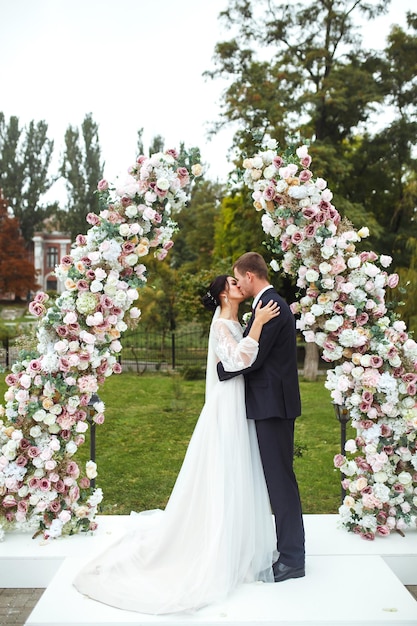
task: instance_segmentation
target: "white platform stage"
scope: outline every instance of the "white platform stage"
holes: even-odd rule
[[[398,534],[368,542],[338,527],[338,515],[306,515],[304,519],[306,531],[306,577],[277,584],[254,583],[240,586],[225,602],[207,607],[191,615],[150,616],[116,609],[91,600],[78,593],[71,584],[76,573],[84,563],[123,533],[127,518],[122,516],[98,516],[99,527],[95,534],[84,534],[51,541],[32,539],[30,535],[15,533],[7,534],[4,542],[0,544],[0,588],[46,587],[45,592],[26,622],[26,626],[91,626],[158,625],[251,626],[337,626],[341,625],[382,626],[393,624],[400,626],[417,626],[417,603],[403,585],[417,585],[417,529],[408,531],[404,538]]]

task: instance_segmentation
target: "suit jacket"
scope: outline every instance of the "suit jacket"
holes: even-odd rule
[[[220,380],[226,380],[243,373],[245,378],[245,385],[247,418],[252,419],[264,419],[275,417],[286,419],[294,419],[301,414],[301,405],[298,378],[296,344],[295,318],[285,300],[272,288],[266,291],[260,298],[265,303],[272,299],[277,302],[280,308],[280,315],[267,323],[263,327],[259,342],[259,350],[258,355],[253,365],[239,372],[226,372],[220,362],[217,367]],[[249,332],[253,316],[244,334]]]

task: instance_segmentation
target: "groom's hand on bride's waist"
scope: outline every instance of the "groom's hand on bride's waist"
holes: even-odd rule
[[[224,381],[229,379],[235,376],[237,372],[229,372],[225,371],[222,363],[218,361],[217,366],[217,370],[218,376],[220,381]]]

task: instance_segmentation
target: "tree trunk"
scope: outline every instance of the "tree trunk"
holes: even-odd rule
[[[304,379],[313,382],[317,380],[318,372],[319,353],[317,345],[313,342],[314,343],[306,343],[305,346],[304,373]]]

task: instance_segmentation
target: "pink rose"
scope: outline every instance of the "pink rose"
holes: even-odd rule
[[[78,246],[82,246],[86,245],[87,241],[87,240],[86,236],[82,234],[78,234],[76,237],[76,243]]]
[[[361,533],[361,537],[366,540],[371,541],[373,541],[375,538],[375,534],[370,531],[369,531],[365,533]]]
[[[300,172],[299,177],[300,182],[304,183],[309,181],[310,180],[312,176],[312,172],[309,170],[305,169]]]
[[[54,501],[50,502],[49,507],[48,507],[50,511],[56,514],[57,513],[61,510],[61,505],[59,501],[60,500],[52,500]]]
[[[399,279],[399,278],[398,274],[394,273],[394,274],[389,275],[387,279],[387,286],[393,289],[394,288],[398,285]]]
[[[109,187],[108,181],[104,179],[103,179],[98,182],[97,187],[98,191],[103,192],[101,191],[106,191]]]
[[[45,293],[43,292],[39,292],[35,295],[34,300],[36,302],[43,303],[49,300],[49,296]]]
[[[17,502],[13,495],[7,495],[3,498],[2,503],[3,507],[8,508],[15,507],[17,504]]]
[[[313,238],[317,232],[318,226],[316,223],[311,223],[313,224],[308,224],[304,229],[304,233],[306,238]]]
[[[28,308],[30,313],[35,316],[38,317],[42,316],[46,311],[46,309],[44,305],[38,302],[31,302]]]
[[[167,254],[167,250],[163,249],[156,253],[156,258],[160,261],[164,260],[166,258]]]
[[[67,464],[66,471],[66,472],[68,476],[72,476],[76,478],[78,478],[80,472],[77,464],[75,461],[71,461]]]
[[[304,239],[304,236],[302,231],[297,231],[292,235],[291,239],[292,243],[296,245],[300,244]]]
[[[310,165],[312,161],[312,157],[310,155],[306,155],[300,159],[300,162],[303,167],[308,168]]]
[[[86,217],[86,222],[94,226],[99,224],[100,222],[100,218],[94,213],[88,213],[88,215]]]

